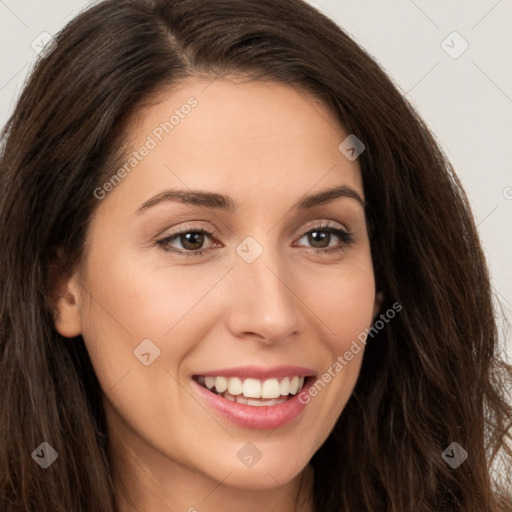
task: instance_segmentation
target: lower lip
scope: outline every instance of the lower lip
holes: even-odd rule
[[[252,406],[230,401],[210,391],[191,378],[192,385],[211,407],[227,419],[236,424],[246,428],[265,430],[274,429],[286,425],[298,417],[306,407],[307,403],[303,404],[299,399],[300,394],[307,393],[309,388],[313,383],[315,379],[309,378],[302,390],[287,401],[280,404],[269,406]]]

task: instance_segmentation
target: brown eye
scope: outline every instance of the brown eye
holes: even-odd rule
[[[306,235],[308,238],[308,242],[311,243],[312,247],[319,248],[324,248],[328,247],[331,239],[331,233],[324,231],[312,231]]]
[[[199,232],[189,232],[191,233],[180,234],[177,238],[181,241],[183,249],[192,250],[196,250],[201,249],[204,242],[204,237],[203,233]]]
[[[213,244],[208,247],[203,247],[207,238],[212,238],[213,233],[203,229],[190,229],[191,228],[178,232],[157,241],[157,244],[162,247],[165,251],[176,253],[180,255],[187,256],[201,255],[210,248]],[[176,242],[179,245],[176,247]]]
[[[352,233],[346,231],[336,227],[327,225],[328,226],[320,226],[311,230],[303,235],[300,239],[307,238],[307,243],[314,252],[322,253],[329,253],[334,251],[338,251],[343,249],[354,241]]]

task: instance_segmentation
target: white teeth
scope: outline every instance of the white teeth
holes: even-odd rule
[[[280,397],[281,395],[280,385],[278,379],[269,379],[265,381],[261,387],[261,397],[264,398],[271,399]]]
[[[228,382],[226,378],[222,377],[216,377],[215,380],[215,387],[218,393],[222,393],[227,390],[228,386]]]
[[[264,399],[253,399],[247,398],[242,395],[233,396],[227,391],[220,396],[222,396],[227,399],[241,404],[260,407],[265,406],[271,406],[280,404],[285,402],[288,398],[281,397],[277,399],[272,399],[268,400]]]
[[[287,396],[290,392],[290,379],[287,377],[283,379],[280,384],[280,394],[284,396]]]
[[[280,396],[286,397],[291,394],[294,395],[303,388],[305,378],[296,376],[283,378],[280,382],[277,378],[268,379],[261,381],[257,379],[251,378],[242,379],[238,377],[224,377],[198,376],[198,382],[207,388],[215,391],[219,394],[223,394],[227,391],[231,397],[244,397],[247,399],[266,399],[264,400],[279,399]]]
[[[235,396],[238,395],[242,394],[243,389],[242,386],[242,382],[240,378],[234,377],[236,378],[232,378],[228,379],[228,390],[230,394]]]
[[[299,380],[300,379],[296,376],[295,376],[291,379],[290,384],[290,393],[292,394],[296,394],[298,390]]]
[[[243,395],[248,398],[261,398],[261,387],[262,389],[261,381],[251,378],[246,378],[243,383]]]

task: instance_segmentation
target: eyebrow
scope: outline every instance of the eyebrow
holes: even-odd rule
[[[225,211],[232,213],[236,211],[237,204],[230,196],[212,192],[207,192],[199,190],[185,190],[173,189],[164,191],[149,199],[142,204],[135,212],[137,215],[154,206],[163,202],[172,201],[177,201],[206,208]],[[294,206],[297,210],[301,211],[325,204],[339,198],[350,198],[356,200],[364,209],[366,204],[358,192],[352,188],[345,185],[327,189],[314,194],[303,196]]]

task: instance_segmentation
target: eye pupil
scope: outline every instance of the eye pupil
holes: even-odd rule
[[[203,245],[204,241],[204,237],[203,233],[197,232],[191,232],[181,235],[182,241],[182,246],[186,249],[193,250],[197,250]],[[198,248],[197,243],[199,246]]]
[[[313,231],[308,234],[308,241],[313,247],[320,248],[324,248],[329,246],[330,238],[330,233],[325,231]],[[316,244],[320,241],[320,245]]]

